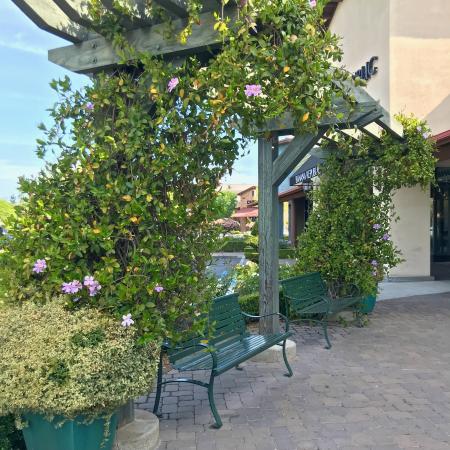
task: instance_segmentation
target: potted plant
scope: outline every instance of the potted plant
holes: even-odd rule
[[[158,343],[138,345],[131,318],[125,317],[121,323],[93,307],[70,311],[66,307],[66,299],[62,296],[42,305],[29,300],[21,305],[9,306],[0,310],[0,383],[2,387],[0,395],[0,415],[15,414],[23,433],[28,450],[82,450],[111,449],[114,441],[117,419],[115,411],[129,400],[151,391],[157,362]]]

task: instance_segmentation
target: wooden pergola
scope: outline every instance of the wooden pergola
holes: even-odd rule
[[[330,115],[322,119],[316,133],[297,135],[283,152],[278,151],[278,137],[295,134],[293,120],[289,115],[269,122],[261,132],[258,145],[259,217],[260,313],[264,315],[279,312],[279,292],[278,271],[279,259],[278,238],[279,234],[278,205],[278,187],[282,182],[313,147],[325,141],[329,145],[330,137],[325,135],[331,129],[343,134],[348,130],[359,130],[377,139],[377,134],[372,127],[379,127],[401,138],[391,127],[391,120],[387,112],[363,89],[350,82],[336,82],[345,95],[337,97]],[[111,43],[94,28],[88,17],[86,0],[12,0],[35,24],[46,31],[70,41],[71,45],[50,50],[48,56],[50,61],[76,73],[93,74],[118,67],[119,59]],[[126,38],[137,50],[163,56],[166,60],[175,60],[191,55],[220,50],[223,38],[212,28],[215,22],[214,12],[222,9],[222,0],[203,0],[204,7],[200,15],[200,25],[195,25],[186,44],[181,44],[176,38],[186,25],[188,15],[185,0],[153,0],[153,4],[165,9],[171,18],[172,39],[165,37],[163,31],[167,25],[151,18],[147,9],[147,0],[128,0],[133,12],[131,16],[121,18],[122,24],[126,29]],[[262,332],[269,333],[277,330],[279,326],[278,316],[274,316],[262,322]],[[238,2],[230,1],[224,11],[231,20],[237,17]],[[340,0],[333,0],[326,6],[325,13],[328,24]],[[114,12],[113,0],[101,0],[106,9]]]

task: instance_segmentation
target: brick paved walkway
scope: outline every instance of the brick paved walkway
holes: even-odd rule
[[[250,449],[254,450],[337,449],[450,449],[450,293],[380,302],[367,328],[333,326],[331,330],[333,348],[329,352],[323,348],[324,342],[319,333],[302,327],[298,329],[294,338],[297,343],[297,359],[293,363],[294,377],[290,379],[283,376],[284,366],[276,364],[256,364],[247,362],[242,372],[233,370],[221,376],[217,381],[216,400],[225,425],[219,430],[209,428],[212,422],[205,389],[190,385],[168,385],[163,396],[160,449],[203,450]],[[151,397],[140,399],[139,407],[151,409],[153,402]]]

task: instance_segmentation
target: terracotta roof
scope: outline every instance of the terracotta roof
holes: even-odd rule
[[[235,212],[232,216],[232,218],[245,218],[258,217],[258,208],[254,207],[250,207],[252,208],[243,208]]]
[[[278,196],[279,200],[283,201],[287,201],[291,198],[296,198],[297,195],[302,193],[304,192],[303,185],[299,185],[292,187],[285,191],[281,192]]]
[[[448,130],[433,136],[433,138],[438,146],[442,146],[450,143],[450,130]]]

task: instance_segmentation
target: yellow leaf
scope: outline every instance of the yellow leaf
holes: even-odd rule
[[[98,234],[102,231],[98,228],[94,228],[93,231],[94,234]]]
[[[163,117],[159,116],[161,117],[158,117],[156,121],[156,125],[160,125],[158,124],[162,123],[163,119]]]
[[[202,340],[201,339],[200,343],[203,344],[207,345],[209,341],[206,339]]]
[[[135,216],[134,216],[130,218],[130,221],[134,223],[135,223],[139,222],[139,218]]]
[[[93,163],[92,166],[92,168],[97,169],[100,167],[99,163]]]
[[[183,98],[184,96],[184,92],[185,94],[184,89],[180,89],[179,94],[180,98]]]
[[[305,30],[312,36],[315,35],[316,31],[315,27],[310,24],[308,24],[305,26]]]
[[[147,194],[146,199],[147,202],[150,202],[153,198],[154,197],[150,194]]]
[[[224,32],[228,30],[228,28],[226,24],[227,23],[221,22],[218,30],[220,32]]]
[[[120,79],[119,82],[119,86],[122,86],[124,83],[123,79]]]
[[[132,199],[133,198],[129,195],[126,195],[122,196],[122,199],[128,202],[130,202]]]
[[[158,92],[158,91],[155,87],[151,87],[150,92],[152,94],[157,94]]]
[[[310,113],[308,112],[304,114],[302,118],[302,122],[305,122],[309,119]]]
[[[283,69],[283,72],[286,73],[290,71],[290,67],[289,66],[285,66]]]

